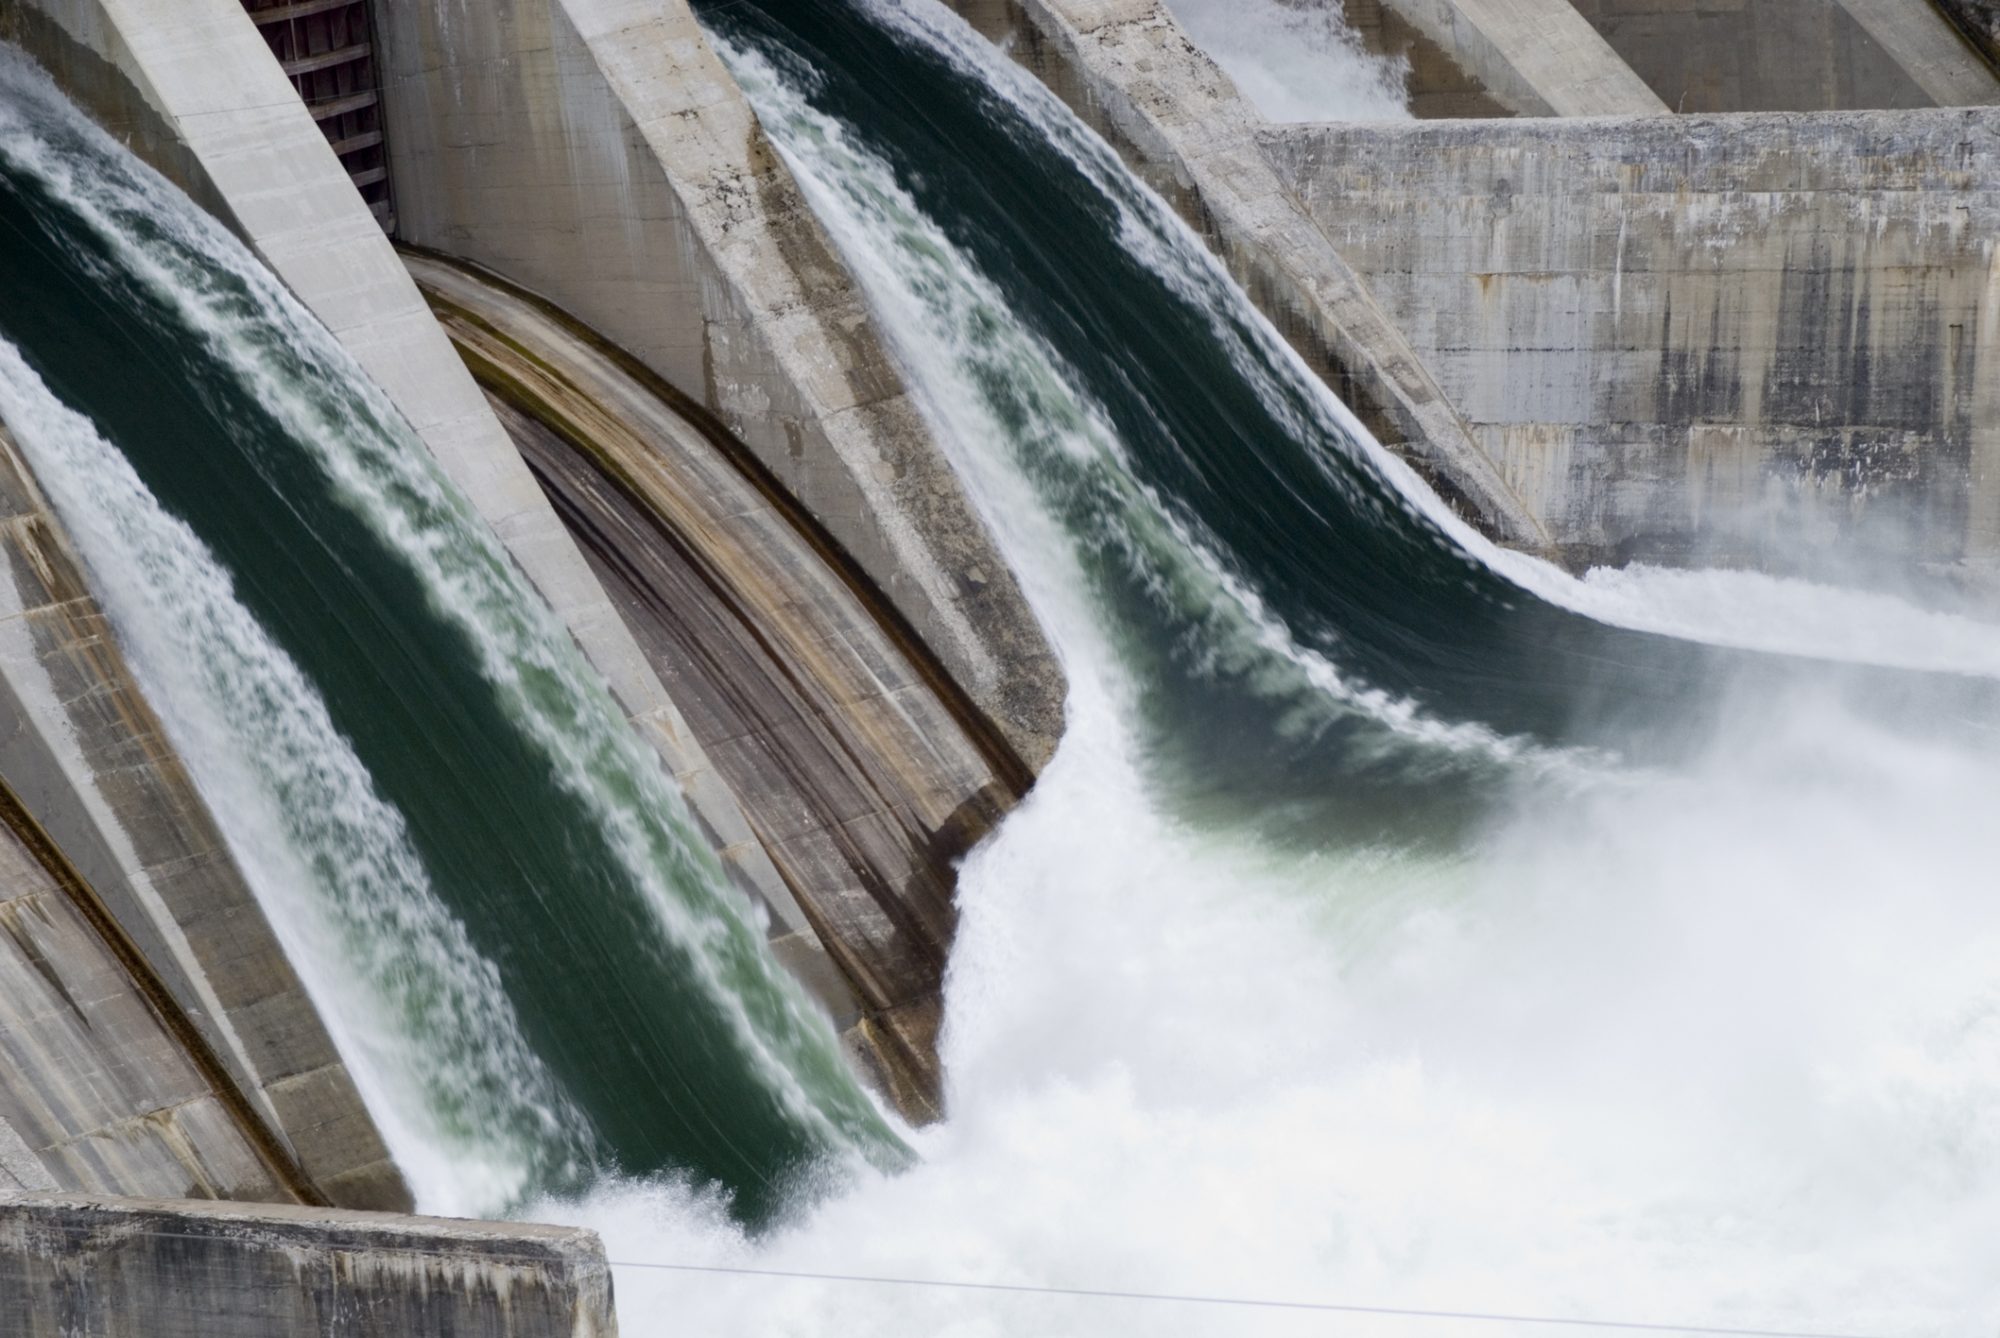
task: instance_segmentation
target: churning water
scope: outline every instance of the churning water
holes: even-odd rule
[[[727,913],[698,848],[646,861],[615,835],[678,808],[626,748],[567,646],[335,348],[233,244],[163,196],[122,212],[101,193],[151,179],[12,80],[0,93],[0,227],[37,242],[0,270],[26,297],[1,309],[0,413],[23,439],[211,798],[256,789],[229,833],[255,877],[282,858],[313,876],[273,917],[338,917],[346,851],[379,851],[427,993],[480,1039],[454,1051],[388,982],[324,990],[367,1054],[378,1109],[424,1134],[397,1152],[434,1172],[545,1194],[526,1211],[597,1226],[615,1260],[1441,1310],[1904,1335],[1988,1333],[2000,1300],[2000,903],[1986,893],[2000,627],[1883,598],[1745,574],[1630,571],[1577,579],[1481,542],[1387,457],[1261,319],[1188,231],[1043,90],[929,0],[730,0],[704,9],[727,60],[869,296],[882,328],[1058,646],[1071,682],[1068,735],[1033,795],[964,866],[944,1042],[950,1119],[915,1135],[904,1167],[820,1056],[830,1050]],[[1483,1333],[1510,1326],[630,1269],[616,1279],[626,1334]],[[536,862],[488,896],[448,824],[555,806],[543,837],[591,831],[584,874]],[[137,416],[48,323],[86,299],[112,305],[162,365]],[[612,892],[659,924],[660,951],[547,962],[547,936]],[[301,829],[273,728],[321,763],[370,841]],[[707,1001],[708,1068],[677,1085],[652,1076],[688,997]],[[305,951],[328,974],[368,957],[373,911]],[[221,673],[254,675],[275,720],[219,711]],[[406,750],[389,742],[461,698],[493,707]],[[684,1131],[694,1111],[750,1132],[736,1161]],[[496,771],[477,748],[493,727],[520,741]],[[546,676],[539,706],[511,687],[523,660]],[[786,1193],[824,1164],[841,1168],[810,1197]],[[177,587],[179,618],[134,607]],[[466,1076],[441,1095],[422,1058]],[[199,336],[169,357],[162,330]]]
[[[614,1256],[784,1270],[1630,1320],[1916,1333],[1989,1328],[2000,1287],[1985,1258],[2000,1207],[2000,917],[1979,876],[1994,847],[1980,815],[2000,793],[1984,693],[1924,672],[1906,709],[1882,712],[1887,678],[1849,680],[1817,659],[1991,677],[2000,628],[1883,599],[1738,573],[1602,573],[1584,582],[1480,544],[1421,492],[1292,358],[1186,231],[1056,104],[933,5],[880,2],[837,7],[719,5],[712,16],[730,63],[851,265],[1061,650],[1072,684],[1069,736],[1033,798],[965,868],[945,1038],[951,1120],[919,1137],[916,1169],[871,1180],[753,1243],[684,1195],[609,1185],[574,1214],[605,1231]],[[1488,1325],[623,1270],[624,1309],[707,1332],[964,1334],[1486,1332]],[[1284,509],[1297,496],[1361,536],[1330,534]]]

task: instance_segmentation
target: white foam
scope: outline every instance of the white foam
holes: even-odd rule
[[[1277,122],[1323,122],[1409,119],[1406,60],[1370,54],[1347,22],[1340,0],[1165,0],[1180,25],[1224,71],[1265,118]]]
[[[600,1228],[616,1260],[1695,1324],[1971,1335],[1990,1329],[2000,1284],[1986,1257],[2000,1214],[2000,905],[1984,891],[2000,765],[1971,749],[1886,735],[1802,690],[1775,713],[1735,714],[1706,757],[1678,776],[1641,776],[1512,817],[1462,860],[1261,850],[1235,832],[1194,829],[1158,806],[1129,719],[1132,687],[1060,533],[1022,476],[1022,440],[1079,430],[1069,409],[1018,431],[990,419],[959,376],[989,354],[952,341],[954,303],[978,286],[881,197],[870,168],[739,51],[731,62],[851,262],[1062,652],[1072,688],[1069,734],[1031,798],[967,864],[946,1005],[950,1122],[920,1136],[921,1165],[901,1177],[871,1178],[770,1238],[746,1240],[701,1199],[671,1185],[606,1185],[590,1201],[547,1210]],[[1127,1329],[1162,1335],[1473,1334],[1541,1329],[619,1269],[623,1331],[1078,1336]],[[1677,591],[1528,569],[1572,601],[1722,638],[1784,614],[1788,637],[1823,647],[1857,605],[1792,585],[1717,579],[1747,602],[1732,611],[1694,584]],[[1984,661],[1978,629],[1872,605],[1939,660]],[[960,40],[933,6],[883,6],[901,21]],[[1075,462],[1117,461],[1117,443],[1093,437],[1065,448]],[[1026,357],[1017,374],[1063,376],[1058,363]],[[1034,403],[1084,403],[1050,390]]]

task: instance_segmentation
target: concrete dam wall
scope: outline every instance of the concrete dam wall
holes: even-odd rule
[[[454,1338],[615,1338],[610,1276],[601,1246],[590,1232],[558,1227],[464,1222],[318,1209],[32,1194],[0,1203],[0,1329],[14,1338],[252,1338],[337,1334],[344,1338],[412,1338],[416,1335],[450,1335]]]
[[[1995,402],[1995,248],[2000,116],[1989,110],[1679,118],[1611,123],[1563,120],[1268,129],[1259,141],[1290,190],[1414,344],[1480,443],[1574,561],[1700,561],[1767,566],[1837,549],[1859,560],[1869,546],[1938,563],[1992,556],[2000,529],[1992,482],[2000,465],[2000,402]]]
[[[26,47],[97,118],[245,239],[377,381],[557,615],[677,782],[739,892],[768,916],[769,949],[825,1004],[858,1068],[913,1123],[945,1113],[938,1047],[960,859],[1027,794],[1063,732],[1063,672],[820,223],[685,4],[590,0],[264,5],[255,19],[235,0],[0,0],[0,36]],[[1374,125],[1268,125],[1156,0],[956,0],[1165,194],[1301,355],[1384,441],[1493,538],[1576,566],[1648,560],[1822,573],[1889,553],[1956,575],[2000,559],[2000,300],[1993,238],[2000,233],[2000,89],[1970,6],[1807,0],[1758,7],[1534,0],[1353,0],[1378,44],[1402,43],[1419,106],[1468,118]],[[0,1329],[27,1334],[436,1333],[588,1338],[613,1332],[607,1264],[587,1233],[422,1220],[329,1030],[160,726],[31,471],[0,438]],[[342,15],[309,44],[265,41],[276,14]],[[1797,48],[1795,65],[1725,54]],[[361,46],[379,87],[357,88]]]

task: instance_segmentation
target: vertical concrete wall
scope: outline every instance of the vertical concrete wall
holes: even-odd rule
[[[1253,139],[1261,123],[1221,70],[1198,49],[1156,0],[958,0],[958,7],[983,31],[999,40],[1119,149],[1198,231],[1278,328],[1383,442],[1409,459],[1461,512],[1504,540],[1535,551],[1548,547],[1547,535],[1469,434],[1440,388],[1358,276],[1295,204]]]
[[[1032,766],[1046,760],[1060,731],[1061,675],[1028,609],[873,332],[861,298],[731,80],[680,0],[638,7],[604,0],[445,0],[433,5],[388,6],[379,14],[402,234],[406,240],[481,264],[558,302],[720,417],[849,552]]]
[[[0,777],[149,963],[171,1008],[185,1019],[251,1106],[249,1117],[271,1132],[300,1184],[334,1202],[367,1207],[407,1207],[409,1196],[327,1032],[184,770],[134,682],[57,521],[4,432],[0,431],[0,714]],[[150,1046],[155,1033],[139,1029],[68,1034],[83,1047],[69,1051],[55,1030],[9,1053],[18,1114],[43,1102],[45,1118],[32,1118],[34,1147],[50,1154],[58,1184],[105,1190],[131,1185],[110,1144],[174,1139],[172,1122],[105,1133],[106,1125],[193,1100],[185,1072],[163,1073]],[[87,1101],[72,1102],[63,1084],[42,1088],[31,1075],[65,1069],[88,1084],[104,1059],[126,1062],[161,1079],[153,1097],[116,1081]],[[43,957],[58,978],[105,980],[98,957]],[[218,1170],[205,1181],[210,1188],[256,1188],[234,1170]],[[192,1170],[188,1184],[146,1186],[185,1193],[204,1181]],[[209,1162],[197,1139],[189,1156]],[[55,1154],[57,1143],[82,1150]],[[31,880],[23,895],[41,895]]]
[[[544,1226],[446,1221],[362,1213],[29,1194],[0,1204],[0,1331],[12,1338],[270,1338],[334,1334],[342,1338],[616,1338],[611,1281],[600,1243],[588,1232]]]
[[[1573,558],[1823,563],[1876,550],[1938,562],[1994,556],[2000,531],[2000,112],[1928,111],[1595,122],[1537,121],[1268,129],[1260,139],[1270,160],[1407,334],[1481,441]]]

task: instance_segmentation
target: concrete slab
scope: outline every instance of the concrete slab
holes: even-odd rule
[[[592,1233],[573,1228],[158,1199],[120,1199],[35,1193],[0,1202],[0,1330],[15,1338],[258,1338],[339,1333],[344,1338],[404,1338],[417,1334],[451,1334],[458,1338],[616,1338],[611,1280],[601,1244]]]

